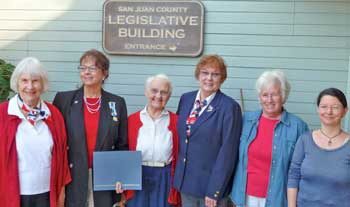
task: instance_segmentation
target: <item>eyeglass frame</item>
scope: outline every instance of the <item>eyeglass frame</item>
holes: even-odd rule
[[[332,112],[336,112],[337,113],[341,111],[341,109],[345,108],[340,104],[338,105],[320,105],[318,106],[319,110],[324,111],[328,111],[330,108]]]
[[[80,65],[76,68],[81,72],[83,72],[87,70],[89,72],[95,73],[96,72],[100,69],[99,68],[95,66],[86,66]]]
[[[200,70],[199,73],[200,75],[206,77],[206,78],[211,77],[214,79],[218,79],[221,78],[222,73],[221,75],[221,73],[215,73],[217,72],[212,73],[205,70]]]
[[[160,96],[165,97],[170,95],[170,91],[158,90],[160,89],[154,88],[150,88],[149,90],[152,95],[157,95],[159,92]]]
[[[266,94],[262,93],[260,94],[261,98],[266,99],[266,100],[270,98],[274,100],[279,99],[277,98],[282,98],[282,94],[280,93],[268,93]]]

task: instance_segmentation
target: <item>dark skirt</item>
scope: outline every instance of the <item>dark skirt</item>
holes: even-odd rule
[[[171,176],[171,164],[164,167],[154,167],[142,166],[142,191],[135,191],[135,196],[131,200],[127,202],[127,207],[170,207],[169,203],[167,202],[168,196],[170,190]]]
[[[50,207],[50,199],[49,192],[44,193],[32,195],[21,195],[20,198],[20,206],[23,207]]]

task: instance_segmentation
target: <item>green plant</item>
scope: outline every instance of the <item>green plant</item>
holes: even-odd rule
[[[9,63],[6,63],[4,60],[0,59],[0,102],[6,101],[10,93],[10,91],[12,91],[10,87],[10,78],[15,66]]]

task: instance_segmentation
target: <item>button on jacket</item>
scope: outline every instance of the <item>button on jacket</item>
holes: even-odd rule
[[[274,130],[272,152],[272,158],[269,181],[266,199],[266,203],[265,207],[287,207],[287,196],[286,192],[287,188],[287,184],[288,170],[296,142],[300,135],[309,130],[306,123],[298,117],[284,110],[281,115],[281,119],[277,124]],[[243,128],[240,140],[239,155],[239,160],[237,165],[231,197],[233,201],[237,206],[241,206],[245,205],[247,177],[248,151],[249,145],[252,143],[256,136],[259,122],[262,112],[261,110],[253,112],[245,112],[243,120]]]

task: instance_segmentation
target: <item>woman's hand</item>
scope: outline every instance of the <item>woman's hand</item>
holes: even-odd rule
[[[120,182],[116,182],[116,185],[115,190],[117,194],[123,193],[124,191],[122,188],[122,183]]]
[[[57,204],[57,207],[64,207],[65,199],[65,187],[63,187],[60,193]]]
[[[208,197],[205,197],[205,206],[208,207],[216,207],[217,205],[217,201]]]
[[[113,205],[112,207],[125,207],[126,201],[125,195],[123,194],[121,194],[121,200]]]

